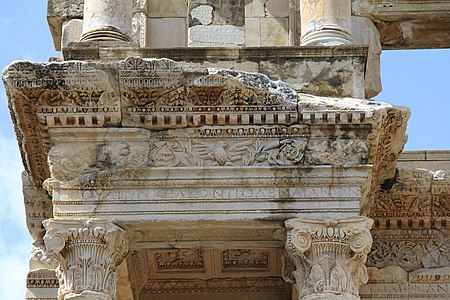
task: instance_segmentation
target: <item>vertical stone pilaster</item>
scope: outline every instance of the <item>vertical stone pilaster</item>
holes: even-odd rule
[[[347,45],[353,44],[353,40],[351,32],[351,0],[301,0],[300,3],[301,27],[301,46],[318,45],[328,46]]]
[[[350,219],[325,221],[321,220],[313,220],[293,219],[286,221],[287,233],[286,249],[289,257],[295,265],[296,270],[287,275],[292,277],[298,293],[298,300],[326,299],[355,300],[359,299],[359,286],[367,282],[368,278],[365,264],[367,255],[371,248],[372,240],[370,229],[373,221],[365,216]]]
[[[48,254],[59,253],[60,264],[56,270],[59,281],[58,296],[60,300],[76,299],[81,300],[112,300],[116,298],[117,267],[121,262],[128,251],[128,243],[123,230],[110,222],[96,219],[64,220],[49,219],[43,222],[47,232],[44,239]]]
[[[81,41],[93,41],[97,40],[102,41],[120,41],[131,42],[132,28],[132,18],[133,4],[132,0],[84,0],[84,14],[83,31]]]

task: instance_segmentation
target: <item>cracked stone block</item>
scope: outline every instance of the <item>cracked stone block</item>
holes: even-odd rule
[[[285,46],[289,45],[289,33],[288,35],[289,22],[288,18],[260,18],[261,36],[260,35],[261,42],[261,46]]]
[[[194,20],[191,16],[191,12],[195,9],[200,6],[209,6],[213,8],[213,16],[212,25],[225,25],[244,26],[245,0],[230,0],[226,1],[220,0],[193,0],[189,1],[189,5],[188,10],[190,19],[189,20],[189,26],[191,27],[200,24]]]

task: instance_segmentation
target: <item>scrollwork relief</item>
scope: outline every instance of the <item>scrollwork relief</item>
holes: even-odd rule
[[[170,167],[185,166],[240,166],[263,165],[276,165],[283,166],[296,165],[301,164],[307,144],[307,138],[299,139],[264,140],[260,139],[244,139],[238,140],[234,139],[223,139],[171,140],[155,142],[151,151],[149,162],[151,166],[161,167],[172,166]]]
[[[284,277],[290,280],[295,279],[295,283],[298,293],[298,299],[314,294],[324,294],[345,295],[346,299],[358,299],[359,286],[367,282],[368,278],[365,262],[372,243],[372,239],[369,231],[371,224],[370,219],[362,217],[351,221],[313,221],[294,219],[285,222],[288,229],[288,235],[286,243],[286,249],[290,260],[296,265],[296,270],[291,272],[292,276],[283,271]],[[284,263],[285,267],[289,267],[290,263]]]
[[[442,233],[436,230],[379,230],[375,232],[375,237],[373,245],[368,257],[367,265],[373,267],[382,268],[388,266],[399,266],[408,271],[415,270],[422,268],[431,268],[446,267],[450,266],[450,258],[449,239]]]

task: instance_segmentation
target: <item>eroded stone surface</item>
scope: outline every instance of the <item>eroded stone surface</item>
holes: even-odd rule
[[[245,43],[244,18],[244,1],[240,0],[226,1],[226,2],[215,0],[197,0],[195,1],[189,1],[189,18],[188,41],[188,45],[192,47],[234,47],[243,46]]]

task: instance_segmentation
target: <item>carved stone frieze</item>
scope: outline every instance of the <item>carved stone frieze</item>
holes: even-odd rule
[[[260,125],[282,123],[289,125],[297,121],[296,104],[296,92],[285,83],[272,81],[266,75],[224,70],[209,70],[205,68],[183,69],[181,65],[171,60],[165,59],[151,59],[129,58],[119,64],[119,79],[122,89],[124,124],[128,126],[137,126],[151,129],[195,127],[206,125]]]
[[[22,189],[24,200],[26,216],[27,228],[34,240],[40,240],[45,233],[45,229],[42,225],[42,221],[49,218],[53,217],[51,197],[45,189],[40,186],[36,186],[31,182],[30,178],[26,172],[22,172]]]
[[[283,281],[283,279],[278,277],[257,277],[255,278],[229,279],[227,280],[222,279],[200,280],[178,280],[174,281],[168,280],[159,280],[149,281],[141,292],[143,294],[156,294],[189,293],[211,293],[244,292],[290,292],[291,286]]]
[[[60,264],[56,270],[59,281],[59,287],[58,294],[61,299],[67,296],[84,295],[90,294],[96,295],[101,299],[114,299],[116,293],[117,267],[121,262],[128,250],[128,243],[123,230],[109,222],[96,219],[60,220],[50,219],[43,222],[47,231],[44,240],[48,253],[53,254],[59,254]]]
[[[446,229],[450,228],[449,215],[450,208],[449,206],[450,186],[446,170],[434,172],[423,169],[398,169],[394,178],[384,183],[381,188],[374,202],[373,209],[369,216],[375,220],[375,227],[381,229],[429,229],[433,228],[440,229]]]
[[[350,166],[370,163],[374,164],[373,187],[388,177],[377,171],[385,168],[386,157],[393,153],[389,166],[394,165],[402,139],[396,139],[391,136],[401,135],[407,115],[406,111],[381,103],[371,103],[362,100],[346,99],[339,100],[296,93],[290,86],[280,81],[274,81],[261,74],[219,69],[208,69],[190,64],[182,64],[166,59],[129,58],[117,64],[74,62],[39,64],[23,62],[14,63],[5,70],[3,76],[8,92],[25,161],[32,180],[38,184],[50,176],[46,160],[51,145],[57,145],[54,134],[48,130],[67,128],[87,128],[120,126],[153,129],[164,135],[164,130],[191,129],[201,128],[209,136],[219,133],[216,141],[202,141],[196,145],[189,141],[179,142],[159,137],[153,140],[154,145],[148,145],[150,158],[141,165],[119,163],[119,158],[127,155],[127,145],[123,145],[119,156],[105,143],[99,141],[79,150],[82,155],[74,156],[57,149],[50,151],[50,166],[55,169],[66,168],[68,173],[89,173],[100,167],[106,166],[112,168],[123,167],[172,166],[182,161],[177,155],[190,148],[202,162],[193,164],[190,157],[184,158],[186,166],[214,166],[247,165],[254,162],[277,166],[294,165],[327,165]],[[232,138],[237,137],[233,131],[237,131],[239,137],[252,135],[253,145],[248,147],[249,142],[244,139],[234,143],[227,139],[226,134]],[[261,133],[267,129],[278,133],[251,134],[251,130]],[[65,158],[65,163],[52,164]],[[239,159],[243,152],[247,152],[244,159]],[[195,136],[189,135],[188,139],[194,140]],[[272,139],[263,140],[269,134]],[[65,180],[74,179],[66,177],[59,177]],[[288,136],[293,134],[297,139]],[[119,132],[122,128],[113,131]]]
[[[434,173],[433,180],[431,186],[431,191],[432,197],[431,211],[432,223],[433,227],[439,229],[443,228],[450,229],[450,170],[442,170]]]
[[[426,230],[373,230],[372,233],[374,240],[371,251],[368,256],[367,266],[382,268],[388,266],[399,266],[408,271],[416,270],[422,268],[429,268],[450,267],[450,253],[448,232],[431,229]]]
[[[268,271],[270,268],[270,255],[269,251],[265,250],[253,249],[229,249],[222,252],[222,269],[224,272],[229,271],[247,270],[264,271]]]
[[[59,264],[59,258],[56,254],[52,254],[48,253],[44,243],[43,239],[41,239],[34,241],[31,250],[29,264],[30,271],[39,270],[55,270]]]
[[[130,284],[132,288],[134,299],[139,299],[139,294],[142,289],[147,282],[149,278],[149,274],[148,261],[145,251],[130,250],[128,257],[126,260],[128,270],[130,270],[129,274],[129,278]]]
[[[182,271],[195,272],[203,272],[205,269],[204,255],[204,251],[199,249],[191,250],[176,250],[165,250],[157,251],[154,255],[154,259],[156,263],[156,272],[178,272]]]
[[[431,216],[431,187],[433,172],[426,170],[412,169],[414,170],[399,170],[392,187],[387,186],[384,188],[382,187],[375,201],[373,212],[369,215],[376,220],[377,227],[382,228],[405,228],[403,229],[412,228],[429,228]]]
[[[296,266],[296,270],[290,274],[283,272],[289,282],[294,278],[298,295],[298,299],[358,299],[359,286],[367,282],[368,278],[365,262],[372,243],[372,238],[369,231],[373,221],[364,217],[354,218],[354,219],[327,221],[292,219],[285,222],[288,230],[286,245],[287,254]],[[290,269],[289,263],[283,264]]]
[[[371,189],[367,191],[368,195],[365,201],[361,202],[361,210],[363,215],[369,215],[372,210],[374,202],[378,195],[380,185],[386,181],[394,178],[398,159],[407,140],[406,129],[407,121],[410,115],[409,109],[404,107],[392,107],[385,110],[384,113],[376,112],[373,117],[374,125],[372,132],[369,134],[368,139],[370,147],[370,156],[369,161],[373,166],[373,170],[371,182]]]
[[[56,275],[55,270],[47,269],[40,269],[28,272],[27,276],[26,285],[27,283],[27,288],[58,288],[59,286],[59,281]]]

